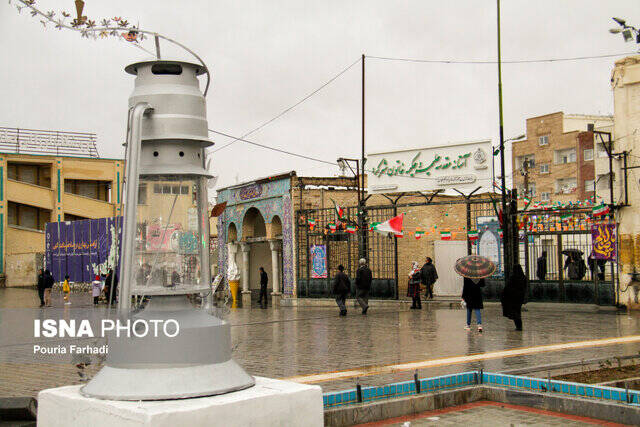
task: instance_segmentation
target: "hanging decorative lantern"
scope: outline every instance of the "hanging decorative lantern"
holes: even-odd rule
[[[205,100],[200,90],[197,76],[205,72],[203,66],[177,61],[152,61],[132,64],[124,70],[136,76],[135,88],[129,99],[129,130],[127,149],[126,192],[120,277],[121,288],[119,306],[120,317],[134,322],[175,321],[179,328],[175,335],[110,337],[108,357],[104,367],[81,391],[88,396],[116,400],[157,400],[217,395],[250,387],[255,382],[231,357],[230,325],[201,309],[195,309],[188,299],[189,295],[199,294],[204,298],[211,295],[209,257],[209,222],[207,184],[210,175],[206,168],[205,148],[212,145],[208,137]],[[150,299],[144,310],[134,314],[130,313],[132,297],[139,301]],[[136,229],[146,230],[139,242],[134,241]],[[147,194],[144,205],[138,197],[144,190]]]

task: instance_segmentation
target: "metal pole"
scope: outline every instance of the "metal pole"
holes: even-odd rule
[[[505,278],[510,277],[511,267],[511,239],[512,239],[510,227],[508,226],[509,222],[507,209],[506,194],[505,151],[503,119],[502,84],[501,71],[501,50],[500,15],[500,0],[497,0],[497,45],[498,67],[498,87],[499,109],[499,123],[500,145],[501,182],[502,187],[501,204],[503,215],[503,239],[504,261],[504,272]]]
[[[625,151],[623,151],[623,157],[624,177],[624,189],[625,205],[628,205],[628,192],[627,171],[627,157],[628,153],[625,149]]]
[[[611,135],[609,132],[608,136],[609,148],[608,154],[609,160],[609,178],[610,200],[610,204],[614,203],[613,177],[613,166],[612,162],[613,158],[612,145]]]
[[[121,316],[127,315],[131,306],[131,291],[133,278],[133,267],[132,262],[134,258],[137,215],[137,206],[139,178],[138,174],[139,156],[141,145],[141,129],[142,117],[147,111],[151,110],[151,106],[146,102],[142,102],[133,107],[130,136],[127,144],[126,169],[126,198],[123,222],[123,237],[120,267],[120,273],[121,293],[118,306],[118,311]]]
[[[362,53],[362,77],[361,81],[362,89],[361,88],[362,96],[361,107],[362,111],[361,150],[360,169],[358,190],[360,194],[359,193],[358,210],[358,225],[360,232],[359,237],[360,255],[359,253],[360,258],[367,258],[368,251],[366,247],[367,233],[363,230],[364,198],[365,163],[366,162],[365,155],[365,55]]]
[[[154,37],[155,41],[156,55],[158,60],[162,59],[161,58],[160,47],[159,36],[157,33]]]

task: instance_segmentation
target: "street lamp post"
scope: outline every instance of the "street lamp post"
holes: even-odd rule
[[[367,253],[365,240],[366,236],[364,230],[364,183],[361,184],[360,164],[361,164],[360,160],[358,159],[339,158],[337,161],[339,168],[344,171],[347,167],[354,175],[357,193],[357,224],[358,250],[359,258],[366,258]],[[355,163],[355,171],[351,164],[351,163]]]
[[[611,19],[618,24],[621,28],[613,28],[609,30],[610,33],[615,34],[621,33],[623,37],[625,42],[634,41],[638,44],[640,44],[640,30],[632,26],[626,24],[626,21],[623,19],[614,17]]]

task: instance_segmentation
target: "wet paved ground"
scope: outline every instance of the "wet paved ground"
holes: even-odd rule
[[[359,310],[351,309],[347,317],[339,317],[335,308],[238,309],[230,311],[226,316],[231,325],[234,358],[251,374],[276,378],[286,378],[303,375],[408,362],[518,348],[638,334],[640,330],[640,316],[607,312],[578,312],[537,308],[523,314],[524,332],[514,332],[512,322],[502,317],[498,306],[491,306],[483,311],[484,334],[464,331],[465,311],[437,308],[419,310],[371,309],[366,317],[359,314]],[[40,389],[75,383],[81,379],[74,365],[31,363],[32,359],[17,356],[0,364],[0,396],[17,395],[35,395]],[[638,354],[640,343],[550,352],[419,370],[419,377],[426,377],[474,369],[496,371],[565,361]],[[38,305],[36,291],[29,289],[0,289],[0,308],[15,307],[33,307]],[[395,374],[366,376],[359,379],[363,386],[409,380],[414,372],[400,372]],[[338,390],[354,387],[355,378],[339,381],[329,381],[319,384],[326,390]],[[73,295],[72,307],[92,307],[89,296]],[[17,348],[6,344],[19,342],[18,337],[0,342],[0,357]],[[54,306],[62,306],[61,295],[54,295]],[[90,377],[98,368],[94,365],[84,369]],[[25,336],[22,344],[29,346],[33,338]]]
[[[407,426],[407,421],[411,427],[443,425],[458,426],[470,425],[491,427],[496,426],[585,426],[604,423],[599,420],[580,417],[574,417],[548,411],[533,410],[530,408],[507,405],[491,402],[478,402],[460,407],[448,408],[442,411],[436,411],[374,423],[362,424],[361,427],[387,426],[400,427]],[[606,423],[610,426],[617,425],[613,423]]]

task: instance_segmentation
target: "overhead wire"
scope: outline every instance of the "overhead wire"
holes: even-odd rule
[[[499,62],[495,60],[449,60],[431,59],[409,58],[394,57],[374,56],[367,55],[366,58],[390,61],[426,63],[459,64],[472,64],[481,65],[496,64]],[[608,54],[599,55],[558,58],[537,59],[525,60],[527,59],[511,60],[501,60],[501,64],[539,63],[575,61],[582,60],[608,58],[613,57],[631,55],[637,55],[633,52],[628,53]]]
[[[337,79],[361,61],[361,56],[358,59],[343,69],[319,87],[289,107],[285,109],[275,116],[248,132],[219,148],[212,150],[212,153],[217,152],[254,133],[278,119],[286,114],[313,96]],[[217,132],[208,129],[215,133]]]

